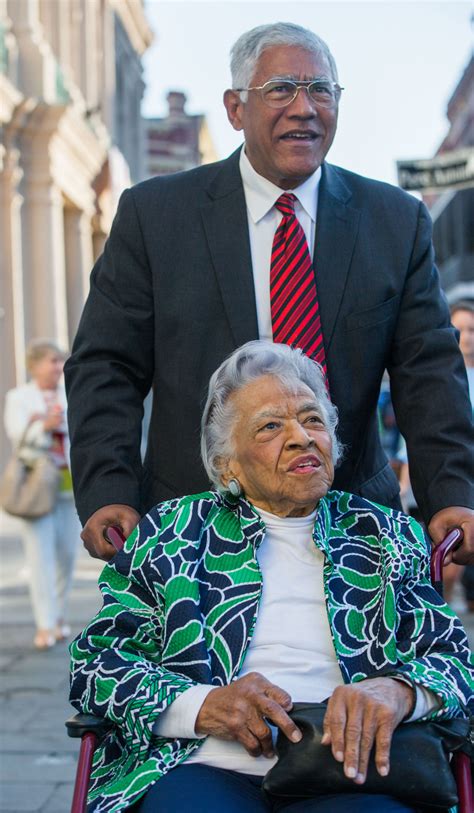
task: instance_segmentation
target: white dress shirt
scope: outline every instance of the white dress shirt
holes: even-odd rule
[[[317,169],[304,183],[291,190],[282,190],[256,172],[242,148],[240,158],[240,169],[246,201],[257,315],[259,338],[272,341],[273,337],[272,332],[270,294],[270,272],[272,248],[274,235],[283,216],[274,204],[285,191],[291,192],[297,199],[295,203],[295,213],[305,233],[311,257],[313,257],[316,229],[316,219],[319,183],[321,176],[321,168]]]

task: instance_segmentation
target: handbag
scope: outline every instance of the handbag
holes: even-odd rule
[[[60,471],[48,454],[44,452],[30,460],[25,459],[21,453],[24,435],[18,448],[13,454],[8,463],[0,482],[0,506],[9,514],[26,519],[35,519],[50,513],[54,508],[59,492]]]
[[[449,763],[449,754],[458,750],[465,750],[472,755],[469,737],[471,720],[463,718],[436,721],[404,723],[396,728],[392,737],[389,774],[385,777],[380,776],[375,768],[374,753],[371,754],[365,784],[358,785],[344,775],[343,765],[334,759],[330,746],[322,745],[323,721],[327,708],[327,703],[295,703],[289,715],[302,732],[303,736],[299,743],[291,743],[282,732],[278,732],[276,747],[278,761],[265,776],[263,783],[264,790],[271,795],[286,798],[305,798],[328,794],[347,793],[363,793],[388,795],[406,803],[428,806],[434,810],[449,808],[458,802],[458,798],[455,779]]]

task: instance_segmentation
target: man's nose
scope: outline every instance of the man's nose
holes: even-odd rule
[[[297,87],[297,92],[295,97],[286,108],[290,116],[297,116],[307,118],[317,115],[318,111],[315,103],[311,98],[306,87],[306,86],[301,85]]]

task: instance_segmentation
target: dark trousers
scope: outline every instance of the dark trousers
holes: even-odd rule
[[[131,808],[129,813],[163,813],[240,813],[278,813],[282,810],[286,813],[416,813],[415,809],[387,796],[365,794],[360,792],[327,796],[291,802],[287,800],[269,802],[265,799],[261,790],[262,778],[198,764],[177,766],[152,785],[142,800]]]

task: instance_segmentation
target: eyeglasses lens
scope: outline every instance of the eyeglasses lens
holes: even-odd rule
[[[270,107],[277,108],[286,106],[292,102],[295,98],[299,89],[307,91],[310,97],[315,104],[320,107],[330,108],[336,105],[339,98],[339,89],[331,81],[319,80],[308,84],[299,84],[289,81],[271,81],[266,83],[262,89],[262,94],[264,102]]]

